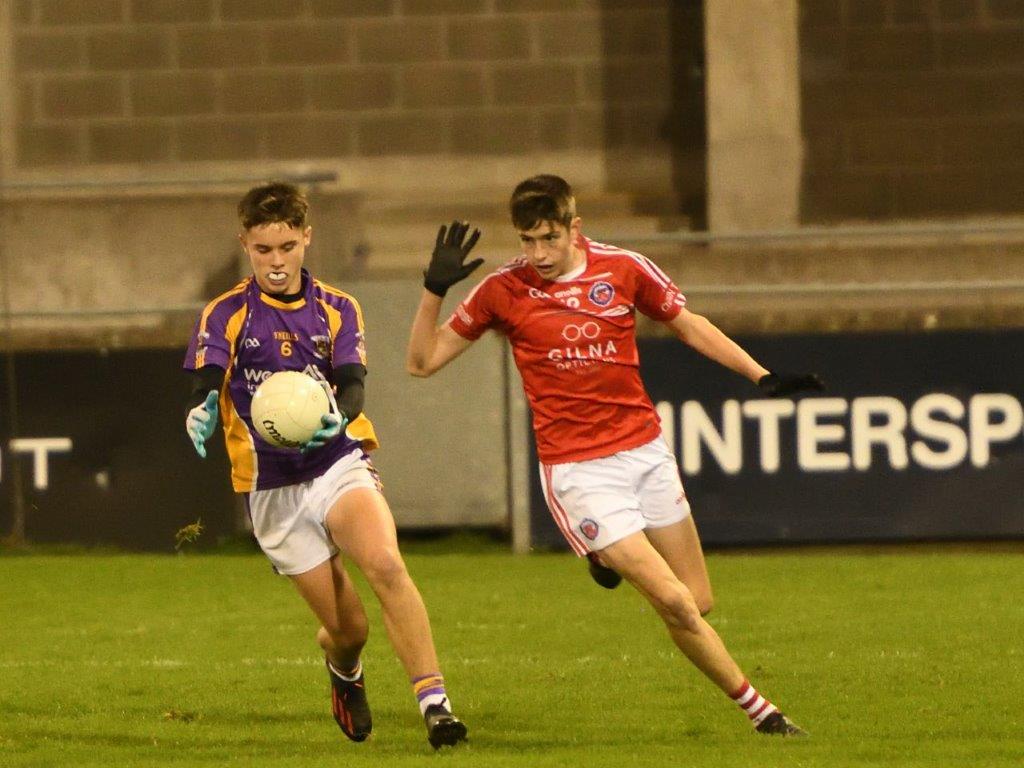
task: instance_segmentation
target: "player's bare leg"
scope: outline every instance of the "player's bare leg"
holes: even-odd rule
[[[345,570],[339,555],[309,571],[290,577],[296,587],[321,622],[317,635],[318,642],[325,652],[331,687],[332,711],[336,721],[347,737],[357,742],[365,740],[372,731],[372,718],[365,690],[364,676],[359,656],[368,636],[368,622],[364,608],[351,580]]]
[[[383,618],[390,641],[409,677],[425,721],[430,742],[436,748],[445,744],[452,745],[465,738],[467,728],[451,712],[443,678],[440,673],[428,615],[421,596],[410,576],[399,551],[394,521],[386,501],[378,491],[367,488],[356,488],[344,494],[327,513],[327,527],[333,539],[344,555],[361,570],[381,604]]]
[[[669,566],[678,579],[684,583],[692,594],[701,615],[709,614],[713,606],[713,595],[702,547],[692,515],[683,520],[667,526],[645,529],[647,537],[655,549]]]
[[[380,602],[388,635],[399,658],[411,678],[437,670],[438,665],[427,612],[421,597],[407,570],[399,551],[394,523],[386,501],[380,493],[368,488],[358,488],[345,493],[327,514],[327,525],[333,539],[346,558],[361,570]]]
[[[347,671],[355,668],[368,635],[368,622],[364,607],[352,582],[345,570],[340,557],[337,556],[307,572],[289,577],[321,623],[316,639],[326,655],[337,668]]]
[[[788,735],[804,734],[751,686],[715,631],[701,615],[695,598],[685,584],[680,580],[642,532],[637,532],[601,550],[602,560],[618,572],[643,594],[663,619],[674,642],[693,664],[740,706],[761,732]]]
[[[738,688],[744,680],[743,674],[731,657],[714,629],[702,618],[693,594],[677,576],[643,533],[639,531],[601,550],[602,561],[617,571],[644,595],[663,619],[674,641],[692,663],[725,692],[730,693]]]

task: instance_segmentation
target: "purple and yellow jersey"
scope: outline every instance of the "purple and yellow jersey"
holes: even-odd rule
[[[341,457],[358,448],[373,450],[378,444],[371,422],[362,414],[353,421],[342,435],[308,454],[271,445],[262,439],[251,423],[250,402],[259,384],[274,372],[286,370],[300,371],[329,381],[334,367],[352,363],[366,364],[363,321],[360,307],[353,297],[316,280],[303,270],[304,298],[290,303],[281,302],[262,292],[251,276],[209,303],[198,320],[187,351],[184,366],[185,370],[197,370],[208,364],[226,369],[219,402],[227,449],[232,466],[232,483],[236,492],[247,492],[295,484],[320,476]]]

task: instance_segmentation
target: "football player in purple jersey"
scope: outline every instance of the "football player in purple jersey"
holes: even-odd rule
[[[349,739],[362,742],[370,735],[372,723],[365,690],[361,653],[369,633],[366,612],[343,563],[347,560],[361,570],[380,603],[388,636],[410,679],[433,746],[452,745],[466,738],[466,727],[452,712],[439,667],[426,608],[399,552],[394,521],[367,451],[378,446],[373,426],[363,412],[366,363],[361,309],[353,297],[312,277],[302,265],[311,234],[306,197],[292,184],[273,183],[251,189],[238,204],[241,246],[251,262],[253,274],[205,306],[192,335],[184,364],[192,377],[192,395],[185,428],[201,458],[219,417],[223,424],[234,489],[244,496],[258,543],[278,572],[290,578],[321,624],[316,637],[325,654],[335,720]],[[301,371],[335,388],[338,413],[323,416],[323,427],[299,450],[281,448],[264,441],[253,426],[250,413],[251,399],[259,383],[276,371]]]

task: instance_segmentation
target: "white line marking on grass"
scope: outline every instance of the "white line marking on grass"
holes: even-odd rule
[[[279,657],[277,658],[245,658],[230,662],[198,663],[184,660],[160,658],[149,659],[107,660],[96,659],[80,661],[35,660],[13,661],[0,661],[0,669],[62,668],[72,666],[79,668],[145,668],[172,669],[196,666],[235,667],[239,666],[258,667],[289,667],[318,666],[323,663],[322,659],[313,657],[289,658]]]
[[[922,654],[917,651],[911,651],[896,649],[891,650],[881,650],[878,655],[882,658],[888,657],[899,658],[919,658]]]
[[[319,658],[307,657],[283,658],[285,657],[269,658],[254,658],[248,657],[240,660],[241,664],[247,666],[318,666],[323,664],[323,660]]]

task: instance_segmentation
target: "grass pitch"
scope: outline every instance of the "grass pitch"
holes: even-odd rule
[[[285,579],[274,576],[261,555],[108,555],[0,557],[0,766],[19,766],[419,766],[430,760],[450,766],[829,766],[1019,766],[1024,749],[1024,612],[1024,551],[1020,547],[799,550],[708,557],[718,605],[710,618],[752,681],[813,735],[803,742],[756,736],[738,709],[706,681],[674,649],[656,616],[628,586],[609,593],[591,584],[582,563],[567,555],[511,556],[497,549],[458,554],[442,543],[408,547],[407,560],[430,609],[443,667],[456,710],[471,729],[468,744],[436,754],[429,747],[409,686],[387,643],[374,601],[367,599],[373,628],[365,659],[376,730],[368,743],[348,743],[330,717],[326,677],[313,638],[315,622]]]

